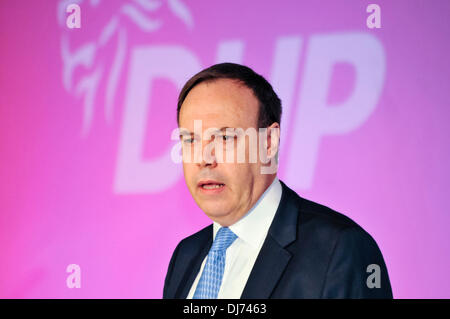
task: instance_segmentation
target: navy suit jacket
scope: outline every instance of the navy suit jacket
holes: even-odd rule
[[[386,266],[381,253],[374,239],[351,219],[329,208],[300,197],[281,181],[282,189],[281,201],[259,254],[240,298],[392,298],[392,292]],[[170,261],[164,285],[163,298],[186,298],[191,287],[212,244],[213,228],[212,224],[181,241],[176,248]],[[367,281],[376,282],[376,275],[379,279],[379,287],[369,288]],[[367,268],[371,264],[379,265],[379,272]]]

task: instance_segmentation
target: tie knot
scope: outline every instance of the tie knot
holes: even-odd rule
[[[237,237],[228,227],[221,227],[218,231],[216,235],[213,243],[211,249],[213,251],[225,251],[234,241]]]

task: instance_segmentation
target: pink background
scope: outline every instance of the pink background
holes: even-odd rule
[[[381,29],[369,29],[366,24],[368,1],[160,1],[81,1],[81,29],[67,29],[64,1],[9,1],[0,2],[0,298],[160,298],[170,256],[178,241],[211,223],[194,202],[186,188],[180,167],[167,157],[173,144],[170,135],[176,124],[176,101],[179,88],[173,78],[183,82],[200,69],[223,60],[232,60],[249,65],[271,82],[283,100],[282,138],[279,177],[302,196],[328,206],[352,218],[374,237],[384,254],[395,298],[450,298],[450,238],[448,231],[450,217],[448,209],[450,152],[448,147],[449,91],[449,1],[376,1],[381,8]],[[70,74],[63,60],[63,42],[69,43],[69,54],[91,44],[90,63],[76,64]],[[81,288],[68,289],[66,266],[77,263],[81,268]],[[362,98],[352,104],[343,117],[313,113],[322,105],[339,113],[357,90]],[[138,50],[163,50],[156,59],[137,62]],[[109,38],[102,43],[99,36],[114,17],[117,22]],[[316,134],[321,123],[342,124],[342,128]],[[82,82],[101,69],[97,87],[87,81],[81,94]],[[234,43],[235,52],[229,47],[220,58],[219,47],[225,43]],[[141,127],[140,144],[131,139],[135,127]],[[342,51],[350,56],[349,61],[332,60]],[[338,41],[326,50],[324,38]],[[329,86],[313,85],[324,78],[329,80]],[[323,70],[327,57],[332,59],[331,68]],[[86,102],[86,91],[93,95],[91,104]],[[147,76],[158,71],[151,82]],[[363,109],[370,109],[365,116],[360,116]]]

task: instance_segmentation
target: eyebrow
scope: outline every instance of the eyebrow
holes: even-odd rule
[[[185,129],[180,129],[179,135],[181,136],[179,137],[186,135],[192,135],[194,134],[189,131]]]
[[[226,126],[221,128],[215,131],[218,132],[223,132],[227,130],[225,129],[233,129],[234,131],[234,128],[230,127],[226,127]]]

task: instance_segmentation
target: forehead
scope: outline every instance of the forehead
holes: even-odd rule
[[[180,112],[180,126],[185,128],[192,129],[194,124],[194,120],[201,120],[204,128],[211,127],[238,127],[243,128],[256,127],[259,108],[258,100],[254,95],[252,90],[239,81],[228,79],[219,79],[213,81],[203,82],[194,87],[187,95],[182,105]]]

